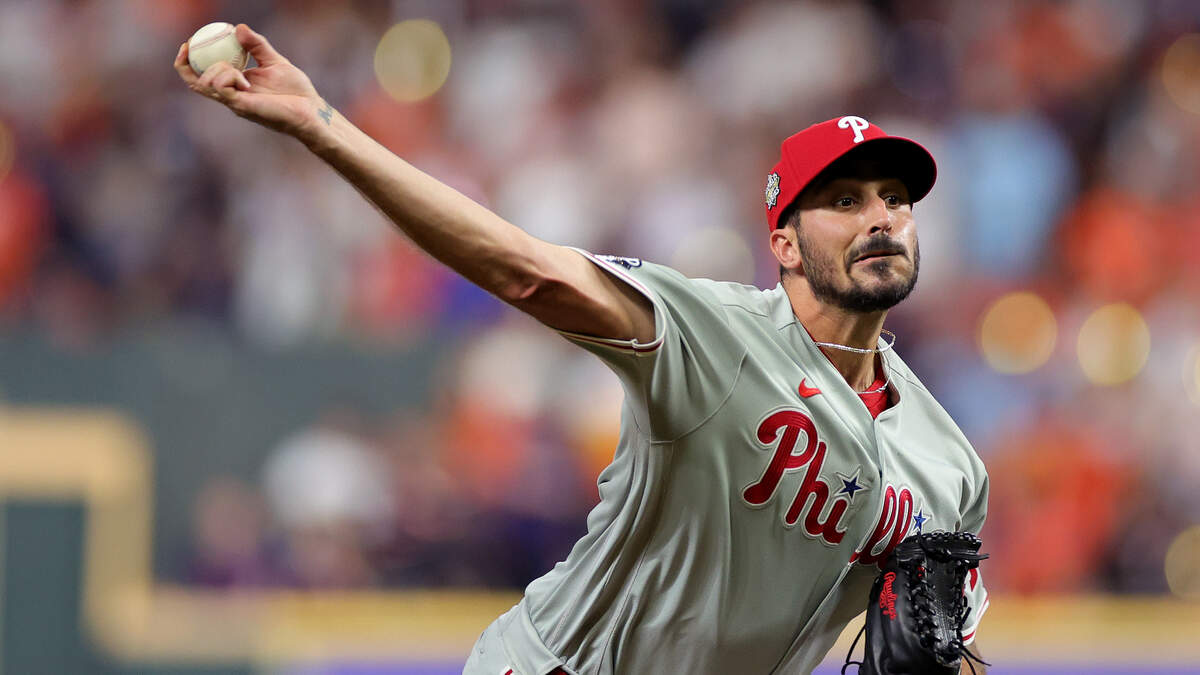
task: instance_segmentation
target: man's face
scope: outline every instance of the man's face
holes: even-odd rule
[[[919,247],[907,189],[900,180],[892,178],[863,178],[841,177],[807,191],[798,200],[798,244],[805,275],[816,299],[852,312],[865,313],[886,310],[903,300],[915,286],[919,269]]]

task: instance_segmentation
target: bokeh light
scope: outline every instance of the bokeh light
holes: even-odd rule
[[[1166,553],[1164,568],[1166,579],[1171,592],[1180,597],[1191,599],[1200,599],[1200,524],[1182,532],[1173,540]]]
[[[445,34],[436,22],[422,19],[398,22],[384,34],[375,50],[374,69],[379,84],[391,97],[401,102],[416,102],[431,96],[441,88],[449,74],[451,63],[451,50],[449,42]]]
[[[1183,383],[1189,399],[1196,405],[1200,407],[1200,344],[1197,345],[1191,349],[1186,360],[1183,375]]]
[[[0,181],[4,180],[11,168],[13,164],[15,156],[15,144],[13,135],[9,128],[0,120]]]
[[[1200,34],[1193,33],[1181,36],[1167,49],[1162,61],[1162,80],[1167,93],[1178,106],[1191,113],[1200,114]]]
[[[1049,305],[1039,296],[1030,292],[1014,292],[1003,296],[992,304],[984,313],[979,325],[978,336],[979,349],[989,366],[1000,373],[1013,374],[1028,373],[1042,366],[1052,355],[1057,340],[1057,321]]]
[[[1130,380],[1140,372],[1148,359],[1150,348],[1150,333],[1147,324],[1136,309],[1124,302],[1103,306],[1087,317],[1080,330],[1077,347],[1079,363],[1087,379],[1097,385],[1116,385]]]

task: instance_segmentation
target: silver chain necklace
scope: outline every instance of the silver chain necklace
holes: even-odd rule
[[[882,353],[889,350],[893,347],[896,340],[895,334],[885,329],[881,329],[881,334],[885,334],[891,338],[890,342],[885,342],[883,347],[864,349],[828,342],[814,342],[817,346],[827,347],[844,351],[862,354],[871,354]],[[879,393],[887,389],[890,379],[885,362],[884,367],[885,380],[883,385],[876,389],[861,391],[854,390],[858,395]]]

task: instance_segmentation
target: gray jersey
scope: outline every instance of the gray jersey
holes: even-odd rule
[[[542,675],[557,667],[578,674],[705,673],[808,673],[819,663],[850,619],[864,611],[877,562],[906,535],[919,530],[981,530],[986,514],[987,475],[979,458],[956,425],[893,350],[882,354],[898,402],[875,418],[796,320],[785,291],[687,278],[668,268],[633,259],[587,255],[591,260],[649,297],[655,310],[656,338],[648,344],[567,334],[568,338],[602,358],[618,375],[626,392],[619,445],[612,463],[599,477],[600,502],[587,518],[588,531],[565,560],[528,586],[523,601],[488,628],[468,661],[466,673]],[[982,582],[973,574],[967,588],[972,609],[964,633],[971,636],[987,601]]]

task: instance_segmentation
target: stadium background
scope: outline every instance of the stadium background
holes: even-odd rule
[[[169,66],[179,43],[209,20],[248,21],[310,75],[325,98],[391,149],[537,235],[555,242],[668,263],[690,274],[772,286],[776,280],[762,224],[762,182],[783,137],[814,121],[854,113],[927,144],[940,163],[939,185],[917,208],[924,264],[916,294],[888,318],[900,351],[971,437],[993,475],[986,572],[993,600],[979,640],[999,673],[1200,673],[1200,441],[1200,4],[1180,0],[1041,2],[739,2],[732,0],[410,0],[346,2],[3,0],[0,12],[0,673],[456,673],[477,633],[570,548],[596,495],[594,480],[614,444],[619,386],[600,364],[413,251],[359,196],[294,142],[246,123],[186,90]]]

